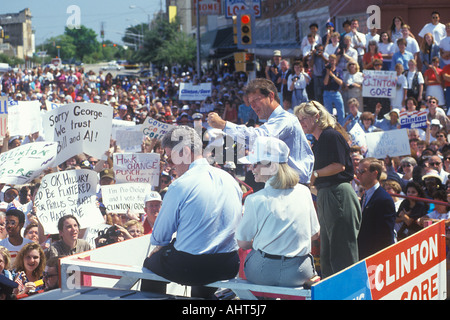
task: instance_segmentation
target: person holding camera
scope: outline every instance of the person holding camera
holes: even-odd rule
[[[336,110],[337,114],[337,119],[340,125],[344,125],[344,119],[345,115],[343,98],[340,92],[340,88],[343,83],[343,73],[341,69],[336,67],[337,60],[336,55],[333,54],[329,56],[329,63],[325,66],[325,70],[323,71],[324,79],[324,91],[323,95],[324,101],[324,105],[329,113],[333,115],[333,106]]]
[[[306,87],[309,83],[311,79],[309,75],[304,71],[303,62],[301,61],[296,61],[293,66],[294,66],[294,73],[289,76],[287,82],[288,90],[292,92],[292,96],[291,101],[292,108],[294,108],[301,103],[309,100],[307,94]]]

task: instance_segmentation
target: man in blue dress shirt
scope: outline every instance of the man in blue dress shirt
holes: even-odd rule
[[[208,288],[203,285],[220,280],[233,278],[237,275],[239,268],[238,246],[234,234],[242,214],[242,192],[236,180],[228,173],[209,164],[202,154],[202,141],[194,129],[186,126],[177,126],[166,134],[162,140],[162,145],[168,157],[167,162],[175,168],[178,176],[169,187],[164,197],[161,209],[155,222],[151,237],[151,244],[156,246],[150,255],[144,262],[144,267],[169,280],[180,284],[192,286],[191,296],[210,299],[214,297],[215,288]],[[150,281],[143,281],[141,287],[143,291],[164,292],[166,287],[165,283]]]
[[[249,103],[259,118],[267,120],[264,124],[256,128],[237,125],[231,122],[223,120],[217,113],[210,113],[208,116],[208,122],[211,127],[223,130],[228,135],[239,141],[248,141],[248,145],[252,145],[254,140],[259,136],[270,136],[275,137],[285,142],[288,146],[291,152],[289,156],[288,164],[299,172],[300,178],[299,182],[305,184],[309,183],[314,164],[314,156],[308,141],[298,120],[295,116],[282,108],[277,91],[276,86],[269,80],[261,78],[257,78],[249,82],[245,90]]]

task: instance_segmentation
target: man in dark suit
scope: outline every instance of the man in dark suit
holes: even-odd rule
[[[281,69],[276,78],[275,84],[277,88],[278,93],[280,100],[280,105],[284,107],[284,102],[288,100],[289,102],[291,101],[292,93],[288,90],[287,81],[289,76],[292,72],[290,68],[289,62],[284,59],[280,61],[280,65]]]
[[[358,242],[359,256],[360,260],[364,259],[373,254],[393,244],[395,239],[394,228],[395,220],[396,216],[395,207],[392,197],[381,187],[379,181],[382,171],[382,165],[379,160],[372,158],[366,158],[361,160],[358,166],[357,175],[361,185],[365,191],[361,200],[362,220],[358,237]]]

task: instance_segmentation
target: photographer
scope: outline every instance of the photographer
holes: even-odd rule
[[[343,73],[341,69],[336,66],[337,57],[333,54],[329,56],[329,63],[325,67],[323,72],[324,78],[324,105],[329,113],[333,115],[333,107],[336,108],[337,114],[337,119],[340,124],[344,126],[344,119],[345,115],[344,108],[344,104],[342,96],[340,92],[340,88],[343,83]]]
[[[98,237],[95,239],[96,247],[98,248],[107,245],[126,240],[131,239],[133,238],[126,229],[119,225],[113,225],[106,230],[102,230],[98,233]]]
[[[351,46],[352,42],[352,38],[349,36],[345,36],[343,39],[343,43],[341,48],[337,49],[336,53],[338,64],[337,62],[337,67],[343,70],[343,71],[347,71],[347,63],[351,61],[358,61],[358,51]]]
[[[304,71],[303,62],[301,61],[296,61],[294,64],[294,73],[289,76],[287,82],[288,90],[292,93],[291,104],[293,109],[301,103],[309,100],[307,94],[306,87],[309,83],[311,79],[309,75]]]

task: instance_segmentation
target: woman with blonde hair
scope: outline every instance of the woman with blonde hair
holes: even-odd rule
[[[43,279],[43,274],[46,263],[46,258],[43,250],[39,244],[32,242],[22,247],[17,256],[15,262],[16,275],[14,281],[18,283],[18,295],[34,293],[44,289],[44,285],[43,281],[38,281]]]
[[[315,101],[311,101],[302,104],[294,109],[294,114],[299,120],[305,133],[312,134],[316,140],[313,145],[313,150],[315,158],[314,169],[310,184],[317,189],[317,202],[318,216],[321,229],[320,238],[320,253],[322,277],[328,277],[359,261],[357,240],[361,219],[361,209],[359,201],[350,183],[355,175],[348,142],[347,134],[323,105]]]
[[[426,33],[423,38],[423,41],[421,42],[419,56],[422,63],[422,73],[424,74],[426,70],[432,66],[432,59],[435,57],[439,57],[440,55],[440,47],[435,43],[433,34],[431,33]]]
[[[316,276],[314,265],[314,260],[311,254],[311,240],[318,238],[319,226],[317,216],[309,189],[305,186],[299,183],[299,174],[287,164],[288,157],[290,151],[286,143],[274,137],[267,137],[261,136],[256,138],[249,156],[239,159],[243,163],[251,164],[256,182],[265,182],[265,188],[247,197],[244,204],[244,213],[235,235],[239,246],[245,250],[252,249],[246,257],[244,270],[246,278],[253,283],[278,286],[300,286],[310,279]]]

